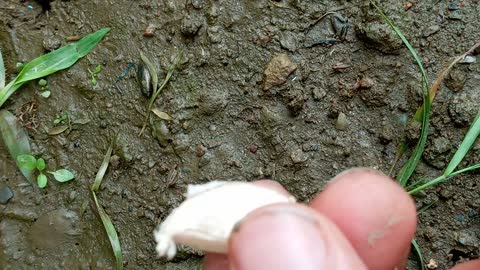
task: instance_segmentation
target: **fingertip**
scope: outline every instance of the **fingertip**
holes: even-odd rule
[[[329,269],[345,270],[356,269],[366,269],[350,244],[336,227],[327,219],[308,207],[300,204],[289,203],[270,205],[256,210],[247,216],[232,234],[229,244],[229,254],[230,262],[234,269],[238,270],[277,269],[275,270],[292,269],[312,270]]]
[[[228,256],[224,254],[214,253],[207,253],[204,258],[203,269],[204,270],[230,270]]]
[[[352,244],[369,269],[374,270],[392,269],[403,260],[405,251],[409,248],[415,232],[417,219],[415,205],[412,199],[398,183],[378,171],[360,168],[347,171],[334,178],[330,184],[311,202],[311,207],[324,215],[334,222]]]
[[[452,270],[479,270],[480,268],[480,259],[478,259],[476,260],[460,264],[451,269]]]

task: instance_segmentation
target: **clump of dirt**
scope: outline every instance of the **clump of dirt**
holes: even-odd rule
[[[37,2],[6,0],[0,8],[0,42],[9,79],[16,74],[15,63],[28,61],[79,36],[107,26],[113,29],[94,51],[71,68],[47,77],[51,98],[40,97],[34,82],[26,85],[3,106],[25,120],[23,124],[36,127],[28,130],[36,155],[45,158],[48,167],[64,167],[76,173],[76,181],[64,184],[51,182],[44,191],[26,184],[2,143],[0,147],[0,184],[10,188],[15,195],[0,210],[0,264],[5,269],[111,269],[114,262],[108,240],[101,223],[89,207],[89,188],[113,134],[119,134],[112,164],[97,196],[118,231],[126,269],[194,269],[202,263],[197,251],[183,248],[173,262],[159,260],[154,251],[153,229],[182,199],[186,184],[216,180],[250,180],[269,178],[279,182],[302,201],[308,202],[333,176],[350,167],[368,166],[387,172],[395,161],[397,149],[405,134],[413,146],[420,130],[408,122],[421,102],[421,77],[414,62],[401,42],[367,1],[138,1],[47,1],[51,7],[47,11]],[[417,206],[434,205],[421,214],[417,239],[427,260],[434,259],[440,269],[447,269],[458,262],[479,257],[479,230],[480,188],[476,171],[449,180],[416,196]],[[382,7],[421,55],[431,80],[456,56],[470,48],[479,36],[480,6],[474,1],[413,1],[407,6],[398,1],[381,2]],[[415,177],[429,179],[439,175],[461,140],[478,110],[480,61],[457,65],[440,89],[433,106],[430,140]],[[148,100],[143,94],[133,67],[138,63],[140,51],[144,52],[162,72],[159,76],[163,78],[177,51],[183,51],[185,58],[154,106],[172,116],[173,122],[154,117],[144,136],[139,137]],[[286,55],[296,69],[289,68],[265,91],[265,68],[276,55]],[[91,120],[67,133],[51,136],[46,133],[55,117],[65,113],[73,118]],[[47,242],[40,241],[47,219],[62,220]],[[480,148],[477,142],[462,166],[478,163]],[[104,67],[93,86],[88,71],[98,65]],[[421,269],[413,255],[409,262],[409,269]],[[33,111],[27,104],[37,104]]]

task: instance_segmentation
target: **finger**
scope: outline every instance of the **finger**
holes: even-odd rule
[[[230,270],[229,265],[228,256],[224,254],[211,253],[207,253],[204,259],[204,265],[203,270]],[[289,195],[291,194],[281,185],[277,182],[270,180],[258,180],[258,181],[251,182],[256,185],[271,189],[276,191],[282,194]]]
[[[417,219],[415,205],[411,197],[393,180],[377,171],[366,169],[354,169],[337,176],[312,202],[310,206],[332,220],[345,235],[370,270],[376,270],[393,269],[403,264],[415,232]]]
[[[480,260],[478,259],[473,261],[472,261],[458,265],[451,269],[452,270],[479,270],[480,268]]]
[[[203,270],[229,270],[229,261],[227,255],[223,254],[213,253],[207,253],[204,259]]]
[[[354,269],[363,270],[367,269],[348,241],[333,223],[307,206],[296,204],[287,204],[283,203],[266,206],[256,210],[247,216],[235,229],[230,239],[229,246],[229,257],[232,268],[238,270],[291,270],[295,269],[310,270],[335,269],[340,270],[349,270]]]

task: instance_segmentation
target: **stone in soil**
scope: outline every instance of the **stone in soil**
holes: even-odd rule
[[[14,194],[10,187],[8,186],[4,186],[0,188],[0,204],[5,205],[9,202],[10,199],[13,198]]]
[[[264,72],[264,90],[268,90],[274,86],[280,85],[286,82],[289,75],[297,69],[297,65],[285,54],[279,54],[274,56],[268,64]]]

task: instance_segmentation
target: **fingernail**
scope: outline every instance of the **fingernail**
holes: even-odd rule
[[[235,270],[277,269],[276,270],[290,269],[314,270],[323,269],[326,256],[326,248],[321,230],[317,221],[310,211],[303,209],[294,204],[269,209],[247,217],[245,221],[240,224],[232,236],[230,244],[230,248],[234,251],[231,255],[231,262]]]
[[[364,167],[355,167],[353,168],[348,169],[344,171],[343,171],[332,178],[329,182],[330,183],[331,183],[347,175],[350,175],[358,173],[369,173],[384,177],[384,176],[389,177],[389,176],[378,170],[372,168]]]

